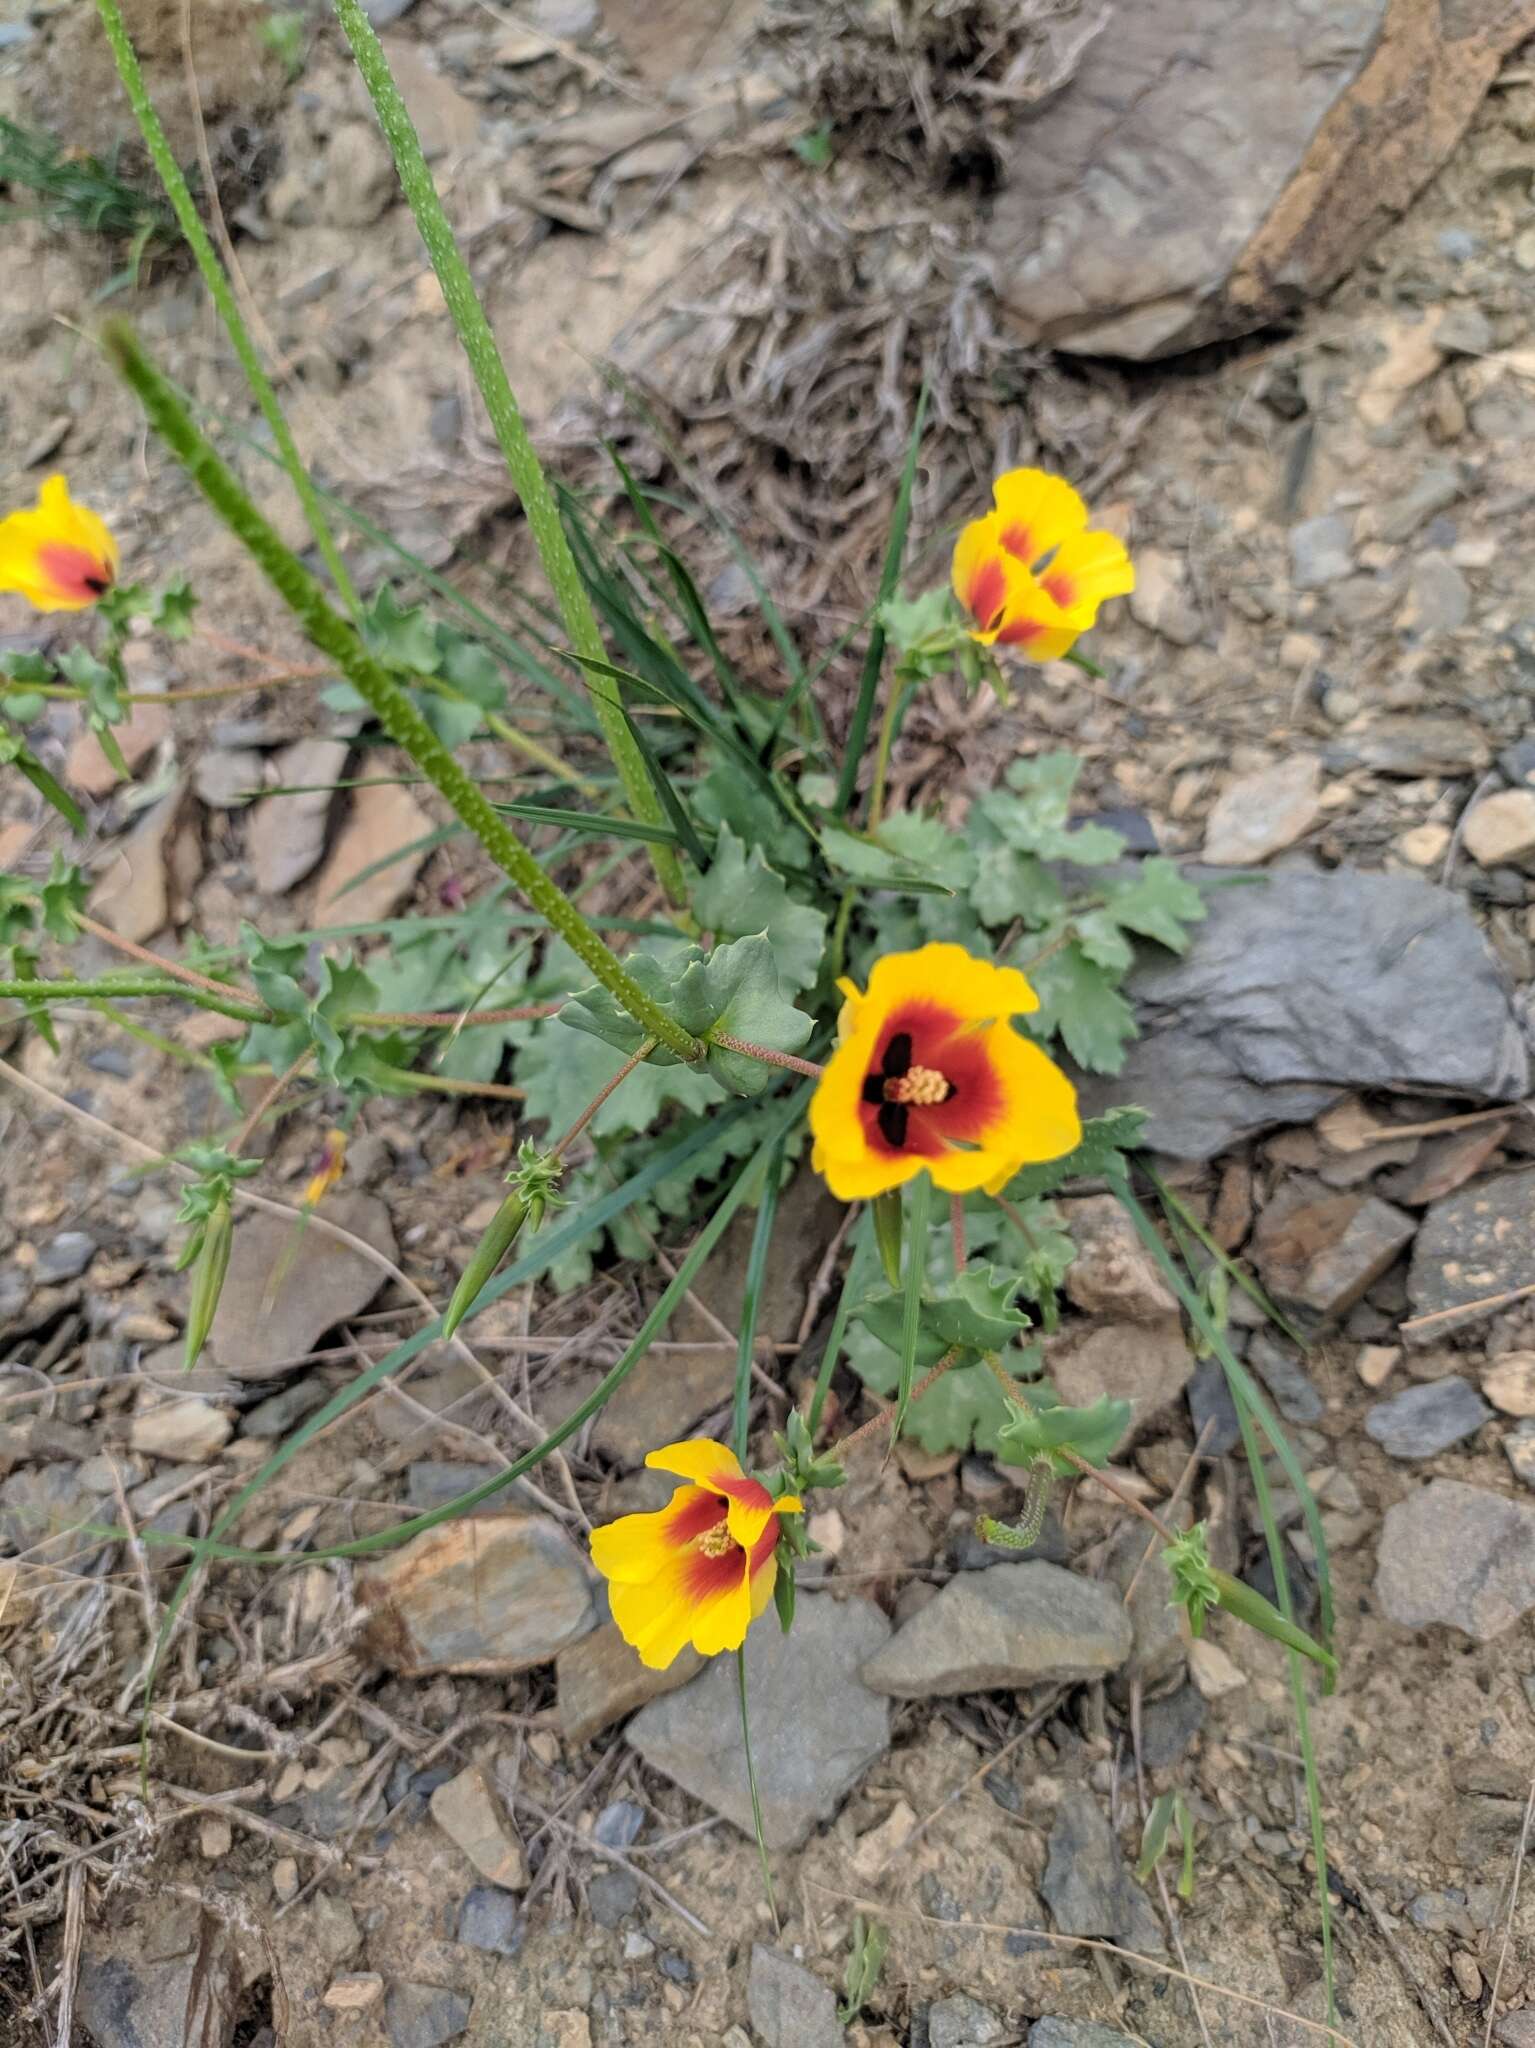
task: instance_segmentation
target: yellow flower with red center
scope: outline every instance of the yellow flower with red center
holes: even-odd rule
[[[814,1141],[813,1165],[841,1201],[873,1197],[928,1171],[937,1187],[951,1193],[1000,1192],[1023,1165],[1059,1158],[1080,1143],[1081,1131],[1074,1086],[1041,1048],[1017,1034],[1008,1019],[1037,1010],[1040,1001],[1021,971],[979,960],[954,943],[931,943],[913,952],[886,955],[873,966],[866,994],[844,978],[838,1049],[824,1068],[808,1113]]]
[[[14,511],[0,521],[0,592],[18,592],[40,611],[82,610],[96,603],[114,585],[119,553],[112,534],[97,514],[71,500],[65,478],[57,473],[43,482],[35,508]]]
[[[645,1464],[689,1480],[659,1512],[631,1514],[591,1531],[592,1561],[610,1583],[609,1602],[613,1620],[646,1667],[665,1670],[689,1643],[704,1657],[742,1646],[750,1624],[764,1612],[774,1592],[780,1514],[803,1511],[795,1496],[774,1499],[759,1481],[745,1474],[731,1450],[716,1441],[701,1439],[673,1444],[649,1453]]]
[[[998,477],[993,487],[994,510],[962,529],[953,554],[952,581],[955,595],[972,620],[971,637],[982,644],[1004,646],[1038,663],[1061,658],[1094,623],[1101,603],[1134,589],[1135,573],[1123,543],[1109,532],[1088,529],[1088,510],[1078,493],[1062,479],[1037,469],[1017,469]]]
[[[313,1208],[343,1178],[347,1138],[344,1131],[333,1128],[327,1132],[319,1155],[303,1195],[303,1207]]]

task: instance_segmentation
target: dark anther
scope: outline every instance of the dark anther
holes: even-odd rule
[[[86,575],[83,580],[86,588],[98,596],[104,594],[110,589],[111,585],[109,580],[93,575]]]
[[[869,1105],[884,1102],[884,1076],[870,1074],[864,1081],[862,1091],[862,1100]]]
[[[912,1064],[912,1035],[903,1031],[894,1035],[887,1046],[882,1065],[882,1076],[887,1079],[896,1079],[905,1076]]]
[[[880,1107],[877,1119],[879,1129],[887,1144],[896,1149],[903,1147],[906,1141],[908,1125],[908,1108],[903,1102],[883,1101]]]

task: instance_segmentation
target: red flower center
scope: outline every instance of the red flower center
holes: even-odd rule
[[[112,587],[112,574],[109,566],[95,558],[84,548],[64,542],[50,542],[38,549],[38,563],[44,575],[57,589],[82,602],[92,602]]]
[[[1003,1088],[986,1046],[987,1023],[962,1019],[935,1002],[919,1000],[903,1004],[888,1017],[862,1086],[860,1112],[867,1142],[880,1155],[939,1157],[954,1144],[978,1144],[1005,1107]]]

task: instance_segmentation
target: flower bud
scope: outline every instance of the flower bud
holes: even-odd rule
[[[195,1365],[211,1329],[229,1264],[233,1231],[231,1211],[227,1199],[219,1198],[211,1208],[197,1254],[185,1335],[184,1370],[190,1372]]]
[[[512,1189],[483,1235],[457,1285],[443,1321],[443,1337],[451,1337],[477,1300],[521,1231],[528,1216],[528,1203],[519,1189]]]

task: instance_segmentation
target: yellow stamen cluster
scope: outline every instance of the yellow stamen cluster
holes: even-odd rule
[[[723,1556],[735,1546],[726,1521],[721,1521],[718,1525],[703,1532],[696,1540],[696,1546],[702,1554],[711,1558]]]
[[[951,1084],[940,1071],[919,1065],[912,1065],[904,1076],[886,1080],[884,1091],[887,1100],[913,1106],[936,1106],[948,1099]]]

